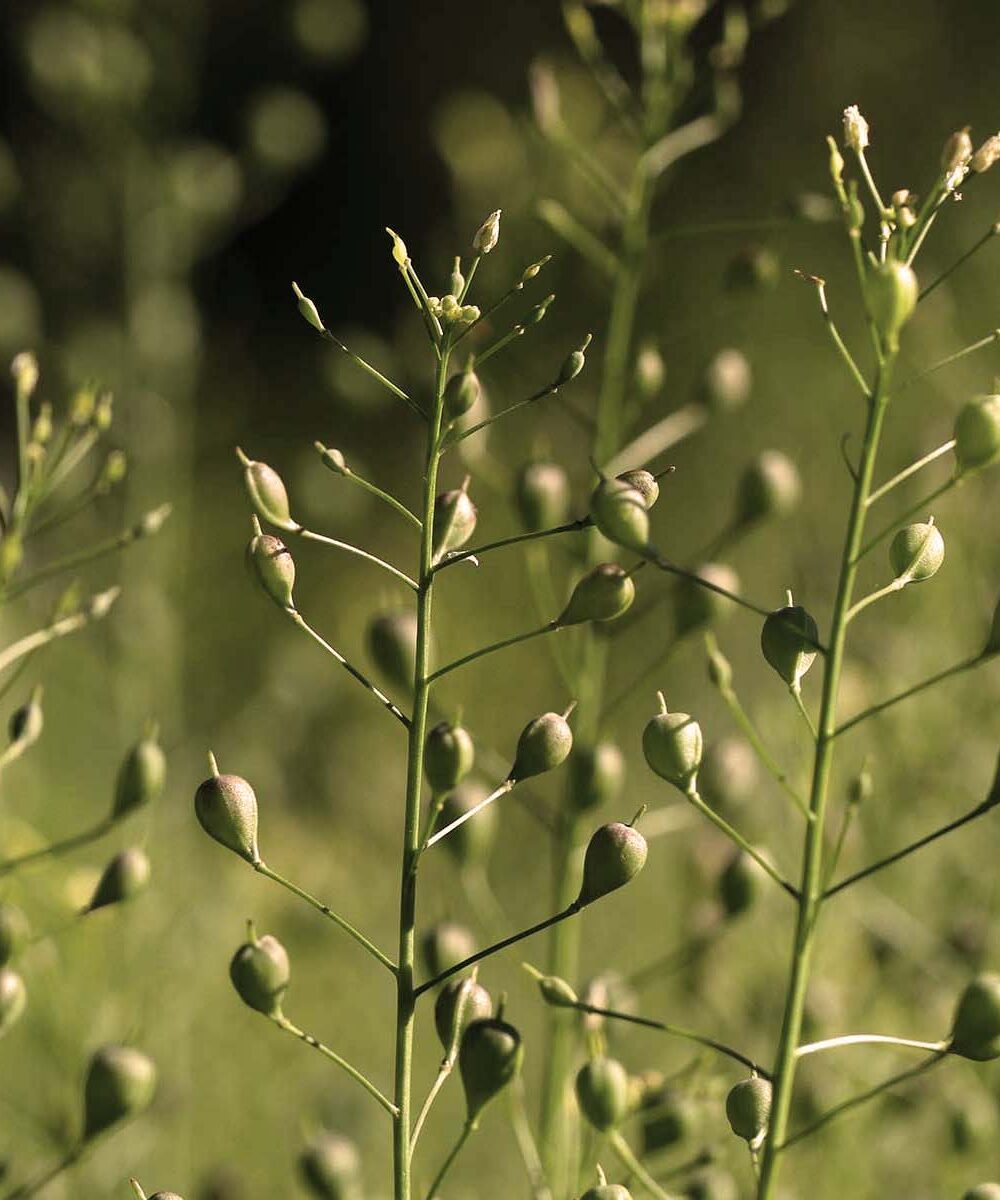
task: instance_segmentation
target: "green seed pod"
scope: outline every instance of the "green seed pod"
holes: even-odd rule
[[[142,738],[129,749],[122,762],[117,777],[112,812],[113,819],[119,819],[154,802],[162,793],[166,780],[166,758],[157,738],[156,731],[152,731]]]
[[[476,953],[477,947],[476,939],[466,927],[454,922],[444,921],[429,929],[422,939],[421,948],[428,973],[431,977],[435,977],[454,967]]]
[[[578,998],[574,990],[565,979],[554,975],[544,975],[529,964],[524,963],[523,967],[538,984],[541,994],[545,1002],[553,1007],[572,1008],[578,1004]]]
[[[587,1189],[580,1200],[633,1200],[631,1192],[623,1185],[604,1183]]]
[[[976,1061],[990,1061],[1000,1056],[1000,974],[984,973],[972,980],[966,987],[959,1000],[951,1032],[949,1049],[952,1053]]]
[[[376,616],[369,626],[367,637],[369,652],[377,667],[387,679],[401,687],[412,688],[416,661],[416,647],[417,621],[415,613],[410,610],[401,610]]]
[[[116,855],[105,867],[85,912],[92,912],[107,906],[125,902],[141,892],[148,886],[151,872],[150,862],[144,850],[138,847],[132,847]]]
[[[617,479],[605,479],[600,482],[591,497],[590,515],[597,529],[613,543],[644,554],[649,544],[649,518],[642,492]]]
[[[483,1108],[519,1074],[523,1058],[523,1048],[521,1036],[513,1026],[498,1018],[488,1018],[472,1022],[464,1031],[459,1052],[459,1067],[466,1099],[468,1122],[475,1127]]]
[[[519,781],[555,769],[569,756],[573,745],[572,731],[565,716],[552,712],[547,712],[528,723],[519,735],[514,763],[507,779]]]
[[[810,614],[802,606],[790,605],[773,612],[766,617],[762,629],[760,643],[763,655],[767,662],[790,687],[797,688],[814,661],[817,653],[818,628]]]
[[[496,210],[487,217],[477,231],[473,239],[473,247],[477,255],[485,255],[490,253],[497,245],[499,238],[501,210]]]
[[[983,468],[1000,460],[1000,395],[984,395],[973,398],[960,410],[954,425],[955,450],[958,472],[963,473]]]
[[[325,447],[321,442],[317,441],[313,444],[321,456],[321,461],[326,468],[335,474],[345,476],[351,474],[343,454],[339,449],[331,447]]]
[[[616,478],[642,495],[647,511],[652,509],[659,497],[660,489],[658,481],[652,473],[644,469],[637,469],[621,473]]]
[[[695,1121],[693,1107],[672,1089],[663,1090],[655,1102],[646,1104],[641,1130],[644,1156],[671,1148],[691,1137],[694,1131]]]
[[[476,373],[468,365],[465,369],[451,376],[445,387],[443,398],[443,412],[446,421],[452,421],[468,413],[480,400],[482,393],[481,383]]]
[[[0,1037],[4,1036],[22,1016],[27,1003],[27,991],[21,975],[9,966],[0,967]]]
[[[635,596],[635,586],[632,578],[619,564],[605,563],[597,566],[588,573],[577,583],[565,608],[554,624],[562,627],[592,621],[611,621],[621,616],[630,608]]]
[[[490,1018],[493,1010],[493,1003],[489,992],[471,977],[453,978],[443,986],[435,1001],[434,1014],[435,1026],[438,1037],[446,1054],[459,1041],[466,1028],[474,1021]]]
[[[903,262],[891,261],[880,264],[867,273],[865,285],[866,302],[871,319],[882,338],[892,347],[898,345],[899,333],[914,312],[919,294],[919,286],[914,270]]]
[[[977,1185],[963,1194],[963,1200],[1000,1200],[1000,1183],[991,1182],[988,1182]]]
[[[617,800],[622,793],[625,777],[625,760],[620,748],[612,742],[604,741],[590,747],[581,747],[574,752],[570,759],[570,783],[567,792],[567,803],[577,812],[585,812]]]
[[[261,861],[257,842],[258,824],[258,808],[256,796],[250,784],[243,778],[233,774],[219,775],[214,774],[198,787],[195,798],[195,811],[201,825],[210,836],[255,866]]]
[[[718,592],[704,586],[693,579],[681,577],[674,592],[674,615],[676,636],[681,637],[728,617],[733,607],[733,602]],[[737,596],[741,589],[741,581],[735,571],[724,563],[707,563],[696,568],[694,573],[698,578]]]
[[[591,837],[585,853],[582,884],[576,903],[580,908],[625,885],[638,875],[646,861],[648,848],[645,838],[632,825],[615,822],[599,827]]]
[[[438,562],[448,553],[459,549],[466,544],[474,532],[477,521],[477,510],[464,488],[444,492],[438,496],[435,503],[434,516],[433,561]]]
[[[801,478],[794,462],[780,451],[770,450],[761,453],[747,466],[738,484],[736,506],[736,520],[741,525],[751,525],[768,518],[788,515],[798,507],[802,492]]]
[[[668,713],[664,698],[660,695],[661,711],[648,722],[644,730],[642,742],[644,755],[649,766],[655,773],[685,793],[694,786],[703,754],[703,737],[699,724],[687,713]]]
[[[452,831],[442,843],[460,866],[485,863],[492,851],[498,824],[498,810],[495,804],[490,804]],[[479,782],[465,780],[453,791],[449,793],[443,804],[436,825],[436,831],[446,828],[486,798],[489,793]]]
[[[749,397],[752,385],[752,372],[749,362],[739,349],[727,348],[718,352],[706,366],[699,391],[700,397],[708,408],[719,411],[731,411],[742,406]]]
[[[281,539],[268,534],[258,533],[248,543],[245,554],[245,560],[248,571],[271,599],[283,609],[294,610],[293,591],[295,579],[295,564],[291,553]]]
[[[20,907],[8,902],[0,903],[0,966],[5,966],[15,958],[27,943],[30,935],[30,924],[26,915]]]
[[[729,807],[741,804],[752,796],[759,782],[760,774],[757,757],[749,743],[738,737],[724,738],[706,749],[699,773],[699,789],[704,799],[714,806]]]
[[[540,462],[528,463],[520,472],[517,480],[516,501],[523,528],[527,532],[538,532],[566,523],[569,515],[570,489],[568,478],[562,467],[554,462]]]
[[[928,580],[939,571],[944,559],[945,546],[943,537],[933,522],[909,524],[896,534],[889,546],[889,560],[896,579],[904,578],[909,582],[919,582]]]
[[[726,1098],[726,1115],[734,1133],[752,1145],[757,1144],[765,1134],[769,1120],[772,1100],[772,1086],[768,1081],[757,1076],[752,1077],[737,1084],[731,1089]]]
[[[253,508],[261,520],[287,531],[295,531],[301,527],[291,518],[287,489],[278,473],[265,463],[251,460],[238,447],[237,454],[244,469],[244,483]]]
[[[229,972],[231,981],[238,994],[247,1006],[269,1017],[280,1015],[282,999],[290,981],[290,964],[287,952],[279,940],[271,935],[256,938],[251,932],[251,939],[238,948],[230,963]]]
[[[615,1059],[602,1056],[588,1061],[578,1072],[575,1082],[575,1091],[580,1110],[590,1123],[600,1132],[608,1132],[616,1128],[624,1119],[628,1112],[629,1080],[625,1067]]]
[[[300,1175],[308,1191],[319,1200],[362,1200],[361,1157],[355,1144],[340,1134],[324,1131],[310,1140],[299,1156],[298,1163]]]
[[[83,1141],[89,1141],[123,1120],[139,1115],[152,1101],[156,1086],[157,1074],[155,1066],[151,1059],[137,1049],[121,1045],[108,1045],[96,1051],[89,1063],[84,1084],[84,1112]]]
[[[555,386],[559,387],[571,381],[581,373],[585,365],[585,352],[591,340],[591,335],[588,334],[581,346],[570,353],[562,363]]]
[[[471,735],[464,727],[444,721],[434,726],[426,736],[424,751],[424,765],[426,777],[434,795],[440,795],[452,791],[474,766],[475,750]]]
[[[741,915],[751,907],[756,897],[759,880],[757,864],[746,853],[738,851],[730,859],[719,876],[717,889],[720,902],[727,917],[734,918]]]
[[[21,743],[24,748],[30,747],[40,738],[44,724],[44,717],[41,702],[41,688],[35,688],[27,703],[15,710],[9,722],[9,735],[11,743]]]

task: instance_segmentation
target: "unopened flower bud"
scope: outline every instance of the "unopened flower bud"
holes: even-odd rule
[[[644,469],[636,469],[621,473],[615,478],[636,490],[642,495],[647,511],[653,507],[659,497],[660,489],[658,481],[652,473]]]
[[[443,921],[430,928],[423,937],[421,947],[426,967],[430,976],[435,977],[449,970],[476,953],[477,946],[476,939],[466,927],[455,922]]]
[[[261,862],[257,841],[258,825],[258,804],[253,788],[244,778],[230,774],[222,775],[215,773],[213,768],[213,775],[200,785],[195,795],[195,811],[201,825],[211,837],[255,866]]]
[[[829,152],[829,169],[831,178],[836,186],[842,184],[845,164],[836,142],[832,137],[828,137],[827,141]]]
[[[703,753],[703,738],[700,726],[689,714],[680,712],[669,713],[662,692],[659,696],[661,711],[648,722],[643,733],[642,746],[647,763],[656,774],[686,793],[694,786]]]
[[[632,605],[635,595],[635,586],[632,578],[619,564],[605,563],[594,568],[578,582],[563,612],[556,620],[555,625],[563,627],[590,621],[611,621],[623,615]]]
[[[35,743],[41,735],[44,725],[44,716],[41,701],[41,687],[36,687],[32,692],[27,702],[13,713],[9,723],[9,735],[11,743],[20,743],[22,748],[26,749]]]
[[[231,981],[238,994],[247,1006],[269,1017],[280,1016],[282,999],[290,981],[290,965],[288,953],[279,940],[271,935],[256,937],[251,927],[249,940],[238,948],[230,963],[229,972]]]
[[[982,395],[969,400],[959,412],[954,425],[955,453],[959,473],[964,473],[991,465],[1000,459],[1000,395]]]
[[[726,1114],[734,1133],[745,1140],[752,1146],[758,1145],[766,1133],[772,1102],[772,1086],[768,1081],[756,1075],[733,1086],[726,1099]]]
[[[973,146],[968,127],[965,128],[957,131],[948,138],[943,148],[941,158],[941,167],[945,174],[950,174],[969,160],[973,154]]]
[[[767,518],[787,515],[796,509],[801,499],[802,485],[796,464],[781,451],[767,450],[758,455],[746,468],[738,485],[736,507],[736,520],[742,525],[750,525]]]
[[[400,268],[405,267],[409,261],[409,255],[405,244],[402,238],[391,229],[386,226],[386,231],[389,235],[392,241],[392,256],[394,260]]]
[[[95,489],[99,495],[104,495],[124,479],[127,473],[127,458],[124,452],[120,450],[112,450],[107,457],[95,485]]]
[[[245,560],[248,571],[271,599],[283,609],[294,610],[293,590],[295,579],[295,564],[291,553],[281,539],[273,535],[256,532],[246,547]],[[260,527],[254,518],[255,528],[259,531]]]
[[[526,465],[519,474],[517,483],[516,500],[523,528],[528,532],[538,532],[566,523],[569,514],[570,492],[568,479],[562,467],[552,462],[534,462]]]
[[[114,404],[113,395],[107,391],[97,396],[93,417],[93,425],[99,432],[105,432],[111,427],[113,420],[113,410]]]
[[[648,549],[650,526],[646,504],[641,492],[618,479],[602,479],[591,496],[590,515],[598,530],[612,542],[642,554]]]
[[[442,843],[460,866],[483,864],[488,858],[493,847],[497,829],[498,811],[494,804],[489,804],[453,830]],[[442,830],[461,818],[490,794],[479,782],[466,779],[446,796],[434,831]]]
[[[11,371],[18,394],[24,399],[30,399],[36,389],[40,375],[37,359],[34,354],[25,351],[16,355],[11,364]]]
[[[889,560],[895,577],[910,582],[925,581],[937,573],[943,563],[946,543],[932,520],[926,523],[914,523],[905,527],[896,534],[889,546]]]
[[[545,773],[558,767],[570,754],[573,744],[572,730],[565,715],[547,712],[528,723],[519,736],[513,765],[508,778],[519,782],[533,776]]]
[[[497,245],[499,238],[501,210],[495,210],[486,219],[475,234],[473,241],[473,248],[478,255],[488,255]]]
[[[461,318],[461,307],[456,296],[452,294],[448,294],[441,298],[440,304],[441,308],[441,319],[448,323],[453,323]]]
[[[619,747],[612,742],[602,741],[590,747],[582,747],[574,751],[570,759],[570,782],[567,792],[567,802],[575,812],[585,812],[616,801],[624,788],[625,772],[624,757]]]
[[[858,154],[862,154],[869,144],[869,127],[868,123],[859,110],[858,105],[851,105],[843,111],[843,135],[844,145]]]
[[[70,422],[74,427],[81,428],[89,425],[93,420],[96,404],[96,392],[92,386],[83,386],[73,395],[70,408]]]
[[[54,430],[52,405],[46,402],[42,404],[32,427],[31,440],[41,446],[46,445],[51,439]]]
[[[984,973],[971,981],[962,993],[957,1006],[950,1037],[949,1050],[954,1054],[976,1061],[990,1061],[1000,1056],[1000,974]]]
[[[27,917],[21,908],[9,902],[2,902],[0,906],[0,966],[5,966],[15,959],[21,950],[28,942],[30,934],[30,925]]]
[[[899,333],[913,314],[919,295],[919,285],[913,269],[905,263],[896,261],[881,263],[867,272],[865,284],[865,295],[870,316],[877,330],[891,348],[898,345]]]
[[[593,1127],[603,1133],[611,1132],[623,1121],[628,1112],[629,1079],[625,1067],[617,1060],[602,1056],[586,1062],[577,1074],[575,1082],[575,1093],[582,1113]]]
[[[752,372],[749,362],[743,352],[735,348],[725,348],[716,353],[705,369],[699,391],[700,397],[708,407],[720,411],[730,411],[740,407],[748,400],[752,385]]]
[[[798,688],[802,678],[812,666],[817,654],[818,630],[815,620],[802,606],[788,605],[769,614],[763,624],[760,641],[762,653],[767,662],[790,687]]]
[[[459,1044],[464,1031],[473,1022],[491,1017],[493,1005],[490,993],[472,977],[450,979],[442,988],[435,1001],[434,1012],[435,1027],[442,1046],[446,1053],[450,1051],[453,1045]]]
[[[151,1059],[137,1049],[120,1045],[109,1045],[98,1050],[91,1058],[84,1082],[84,1114],[83,1141],[89,1141],[121,1121],[137,1115],[147,1108],[152,1101],[156,1086],[157,1074],[155,1066]]]
[[[971,170],[980,174],[990,169],[1000,158],[1000,133],[990,136],[973,154],[969,164]]]
[[[542,996],[546,1003],[553,1007],[574,1008],[578,1002],[577,995],[567,981],[557,976],[543,974],[528,963],[521,964],[529,975],[537,982]]]
[[[319,332],[324,332],[325,327],[314,302],[302,292],[297,283],[293,282],[292,287],[297,300],[299,312],[308,323]]]
[[[130,748],[120,766],[116,782],[112,814],[113,818],[118,819],[155,801],[163,791],[166,779],[166,759],[154,728]]]
[[[487,1018],[470,1023],[462,1037],[459,1053],[459,1067],[466,1099],[468,1122],[475,1126],[484,1107],[519,1074],[523,1058],[522,1040],[518,1030],[500,1018]]]
[[[440,493],[435,502],[434,517],[433,562],[438,562],[448,553],[459,549],[469,541],[475,529],[478,515],[476,507],[466,492],[467,481],[462,488]]]
[[[465,278],[462,273],[460,256],[455,256],[449,282],[449,288],[452,293],[457,296],[461,295],[465,287]]]
[[[27,990],[23,979],[20,974],[9,966],[2,966],[0,970],[0,1037],[2,1037],[13,1027],[23,1014],[27,1003]]]
[[[444,416],[447,421],[453,421],[469,412],[480,400],[482,393],[480,379],[468,365],[464,370],[458,372],[449,379],[445,387],[443,399],[443,408]]]
[[[471,735],[465,727],[444,721],[437,724],[426,735],[424,751],[424,770],[433,795],[442,795],[451,791],[472,769],[475,759],[475,750]]]
[[[648,853],[648,845],[642,834],[631,824],[614,822],[599,827],[591,837],[585,852],[581,889],[576,902],[578,908],[587,905],[629,883],[643,869]]]
[[[85,912],[93,912],[101,908],[130,900],[148,887],[151,871],[150,862],[144,850],[138,847],[132,847],[116,855],[104,869]]]
[[[530,326],[539,324],[545,317],[549,308],[555,299],[555,295],[551,294],[546,297],[538,304],[532,307],[523,321],[523,326]]]
[[[477,305],[471,304],[467,304],[460,307],[458,319],[462,325],[471,325],[480,320],[482,315],[481,310]]]
[[[535,278],[539,273],[551,260],[552,255],[545,255],[543,258],[531,264],[523,270],[520,280],[520,285],[523,286]]]
[[[415,612],[409,609],[377,615],[368,627],[367,639],[369,651],[374,662],[387,679],[402,687],[412,688],[416,661],[416,641],[417,625]]]
[[[355,1144],[343,1136],[332,1132],[323,1131],[311,1139],[299,1156],[298,1163],[300,1175],[308,1190],[317,1200],[363,1200],[361,1173],[361,1157]]]
[[[585,365],[585,352],[593,337],[589,333],[579,348],[571,352],[564,361],[557,376],[556,386],[562,386],[570,381],[580,374]]]
[[[335,474],[346,475],[351,474],[343,454],[339,449],[325,447],[322,443],[317,441],[314,444],[321,457],[324,466]]]
[[[244,469],[244,482],[250,501],[261,520],[285,530],[296,531],[301,527],[291,518],[287,491],[281,477],[267,464],[249,459],[238,447],[237,454]]]

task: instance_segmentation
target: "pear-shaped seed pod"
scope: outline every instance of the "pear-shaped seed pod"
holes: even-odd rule
[[[307,1189],[318,1200],[362,1200],[361,1157],[357,1148],[353,1142],[339,1134],[327,1131],[323,1131],[311,1139],[300,1155],[298,1161],[300,1174]]]
[[[439,723],[430,730],[425,740],[424,755],[425,774],[434,796],[452,791],[474,766],[475,750],[471,735],[465,727],[444,721]]]
[[[450,377],[446,385],[443,398],[443,408],[445,420],[452,421],[468,413],[480,400],[482,393],[481,383],[476,373],[468,367]]]
[[[570,782],[567,792],[567,801],[576,812],[584,812],[615,801],[621,795],[625,780],[625,760],[620,748],[610,741],[602,741],[590,747],[576,748],[570,758]]]
[[[258,806],[254,790],[246,780],[236,775],[212,775],[200,785],[195,795],[195,811],[201,825],[210,836],[254,865],[261,861],[257,842],[258,824]]]
[[[661,712],[649,720],[643,732],[643,750],[647,763],[655,773],[686,793],[693,785],[700,767],[703,749],[703,738],[700,726],[689,714],[681,712],[669,713],[661,695]]]
[[[476,508],[464,487],[440,494],[436,499],[434,511],[433,562],[439,562],[446,554],[458,550],[468,542],[475,529],[478,515]]]
[[[279,940],[271,935],[264,935],[259,938],[253,938],[239,947],[231,961],[229,971],[232,984],[242,1000],[251,1008],[268,1016],[280,1015],[282,999],[290,981],[290,962],[286,949]]]
[[[416,658],[417,618],[412,610],[408,609],[377,615],[369,626],[367,636],[369,652],[377,667],[387,679],[398,686],[409,689],[413,687]]]
[[[660,490],[659,484],[655,476],[646,469],[636,469],[621,473],[616,478],[627,486],[633,488],[641,494],[647,511],[651,509],[659,498]]]
[[[949,1047],[952,1053],[976,1061],[987,1061],[1000,1057],[1000,975],[992,973],[983,973],[967,985],[958,1002],[952,1028]]]
[[[802,678],[813,664],[817,654],[818,632],[816,622],[802,606],[788,605],[766,616],[762,629],[760,643],[764,658],[782,679],[791,687],[798,687]]]
[[[899,333],[914,312],[919,294],[919,285],[913,269],[903,262],[890,261],[880,264],[868,272],[865,285],[866,300],[869,312],[875,327],[890,346],[897,346]]]
[[[973,398],[960,411],[954,424],[955,454],[959,473],[964,473],[991,465],[1000,459],[1000,395],[984,395]]]
[[[572,731],[565,716],[552,712],[548,712],[536,718],[525,727],[519,737],[514,761],[508,779],[519,781],[555,769],[570,755],[573,743]]]
[[[2,1037],[13,1027],[23,1014],[27,1003],[27,993],[24,981],[20,974],[9,966],[0,967],[0,1037]]]
[[[945,544],[941,533],[932,522],[910,524],[899,531],[890,543],[889,558],[891,566],[897,579],[905,577],[909,582],[925,581],[935,575],[943,563],[945,552]]]
[[[135,1048],[121,1045],[108,1045],[96,1051],[89,1063],[84,1083],[84,1113],[83,1140],[88,1141],[123,1120],[136,1116],[148,1107],[151,1102],[156,1088],[157,1074],[155,1066],[150,1058]]]
[[[143,737],[129,749],[122,762],[117,776],[112,814],[116,820],[155,801],[162,793],[166,780],[166,758],[155,731]]]
[[[423,937],[421,946],[425,963],[430,976],[435,978],[475,954],[477,946],[474,936],[466,927],[452,921],[443,921],[431,928]]]
[[[578,1004],[578,998],[574,990],[565,979],[554,975],[544,975],[528,964],[523,964],[525,969],[536,981],[542,996],[546,1003],[554,1007],[572,1008]]]
[[[443,842],[444,846],[461,866],[485,863],[491,853],[495,840],[498,824],[498,810],[496,804],[490,804],[453,830]],[[490,794],[478,781],[465,780],[446,797],[436,824],[436,831],[442,830],[463,816]]]
[[[472,1022],[464,1031],[459,1052],[459,1067],[466,1099],[468,1122],[475,1126],[484,1107],[519,1074],[523,1057],[523,1047],[520,1034],[512,1025],[498,1018],[489,1018]]]
[[[252,537],[246,548],[246,565],[251,576],[274,602],[284,609],[294,609],[293,592],[296,574],[294,560],[286,545],[277,537],[261,533]]]
[[[648,512],[642,493],[635,488],[618,479],[605,479],[600,482],[591,497],[590,515],[597,529],[613,543],[639,553],[644,553],[648,550],[650,529]]]
[[[237,451],[244,469],[244,482],[248,496],[255,511],[262,521],[288,531],[294,531],[301,527],[291,518],[288,495],[284,482],[276,471],[266,463],[250,460],[242,451]]]
[[[471,977],[450,979],[442,988],[435,1002],[434,1012],[435,1026],[438,1037],[446,1053],[459,1041],[466,1028],[474,1021],[490,1017],[493,1010],[492,998],[487,990]]]
[[[730,808],[745,802],[752,796],[760,780],[759,760],[748,742],[738,737],[726,737],[705,749],[699,772],[699,790],[704,799],[714,806]]]
[[[672,1088],[664,1087],[645,1104],[642,1122],[642,1143],[644,1155],[653,1154],[677,1145],[693,1135],[697,1120],[691,1103]]]
[[[758,864],[748,855],[738,850],[730,859],[719,876],[717,888],[719,899],[727,917],[734,918],[746,912],[752,905],[756,897],[760,880]]]
[[[740,407],[748,400],[752,386],[752,372],[749,362],[743,352],[735,348],[724,348],[715,354],[705,368],[699,389],[699,398],[709,408],[718,411],[730,411]]]
[[[552,462],[536,462],[525,465],[518,477],[516,495],[517,506],[522,525],[526,532],[538,532],[564,524],[568,521],[570,502],[570,487],[566,473],[561,466]]]
[[[775,450],[767,450],[758,455],[747,467],[741,477],[737,490],[736,517],[739,524],[750,525],[769,518],[788,515],[798,507],[802,493],[801,479],[796,465],[787,455]]]
[[[635,586],[632,578],[619,564],[605,563],[595,567],[577,583],[565,608],[554,624],[561,626],[567,626],[592,621],[611,621],[623,615],[632,605],[635,595]]]
[[[628,1112],[629,1084],[628,1073],[621,1063],[609,1057],[601,1056],[588,1061],[578,1072],[575,1082],[576,1097],[581,1111],[591,1125],[601,1132],[608,1132],[616,1128],[624,1119]]]
[[[27,943],[30,935],[30,925],[27,917],[21,908],[9,902],[2,902],[0,906],[0,966],[5,965],[13,960]]]
[[[757,1144],[766,1132],[772,1103],[772,1085],[767,1081],[755,1075],[737,1084],[728,1093],[726,1101],[726,1114],[734,1133],[752,1145]]]
[[[632,826],[617,821],[600,827],[592,836],[585,852],[582,886],[576,903],[582,907],[627,884],[640,872],[647,858],[648,848],[645,838]]]
[[[132,847],[116,855],[104,869],[86,911],[92,912],[103,907],[127,901],[148,887],[151,870],[149,859],[144,850],[138,847]]]

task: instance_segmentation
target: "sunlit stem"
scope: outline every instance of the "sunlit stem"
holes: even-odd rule
[[[926,509],[932,502],[946,494],[961,481],[962,476],[956,475],[951,477],[944,483],[908,509],[901,515],[888,524],[864,544],[853,561],[855,565],[901,526],[907,523],[910,519]]]
[[[401,400],[418,415],[426,420],[426,415],[417,403],[405,392],[372,365],[351,350],[343,343],[328,329],[324,327],[321,334],[323,338],[333,344],[355,362],[358,366],[384,386],[392,395]]]
[[[692,782],[685,794],[688,801],[708,820],[715,826],[740,849],[755,861],[773,881],[779,885],[793,899],[798,899],[798,891],[780,872],[727,821],[712,809],[701,797]]]
[[[913,685],[909,688],[885,700],[862,711],[836,729],[834,736],[838,737],[860,723],[893,706],[920,693],[942,681],[973,668],[989,660],[992,656],[980,653],[953,665]]]
[[[989,241],[1000,233],[1000,223],[995,223],[964,253],[950,266],[920,292],[918,299],[922,301],[962,266]]]
[[[470,1135],[475,1129],[473,1122],[467,1121],[463,1127],[459,1137],[441,1166],[424,1200],[434,1200],[444,1179],[463,1148]]]
[[[428,839],[424,848],[428,849],[444,839],[499,798],[509,793],[516,784],[516,780],[509,778],[486,797]]]
[[[119,593],[120,589],[115,588],[91,599],[89,608],[62,618],[44,628],[26,636],[6,647],[0,654],[0,673],[19,660],[58,639],[73,633],[87,626],[91,621],[101,619],[108,611]]]
[[[334,1063],[358,1083],[393,1117],[398,1116],[398,1108],[365,1075],[337,1053],[311,1035],[299,1028],[279,1012],[270,1018],[277,1027],[295,1037]]]
[[[584,530],[592,526],[592,521],[589,516],[539,531],[534,531],[511,536],[464,551],[451,553],[435,566],[434,571],[439,571],[450,565],[472,558],[477,559],[494,550],[522,543],[534,541],[566,533]]]
[[[806,707],[801,694],[801,687],[796,684],[789,687],[789,689],[797,708],[803,719],[809,731],[812,740],[815,742],[817,735],[817,731],[813,720]]]
[[[882,1044],[922,1050],[936,1053],[946,1051],[949,1041],[930,1042],[887,1035],[867,1034],[850,1034],[831,1038],[799,1046],[795,1053],[797,1058],[799,1058],[833,1049],[857,1045]]]
[[[543,388],[524,399],[466,429],[451,434],[445,439],[442,449],[448,449],[485,428],[523,408],[558,392],[560,384],[552,383]]]
[[[416,593],[418,585],[415,580],[383,559],[351,544],[299,527],[296,531],[303,539],[339,549],[379,566],[400,581],[404,583]]]
[[[662,1188],[643,1166],[621,1133],[616,1130],[610,1134],[609,1139],[610,1144],[616,1155],[626,1170],[630,1172],[646,1191],[657,1200],[677,1200]]]
[[[878,488],[872,491],[865,503],[868,508],[892,490],[928,465],[955,448],[956,443],[954,438],[949,440],[903,469]]]
[[[942,359],[905,380],[897,386],[888,394],[894,396],[906,390],[924,378],[978,351],[996,343],[1000,338],[1000,328],[992,330],[988,335]]]
[[[825,281],[817,277],[798,272],[801,278],[815,285],[820,305],[831,339],[865,398],[869,399],[871,394],[869,385],[843,339],[832,317],[827,299]]]
[[[863,150],[858,150],[857,157],[862,174],[881,218],[888,210],[881,197]]]
[[[564,627],[550,621],[550,623],[525,633],[518,634],[481,648],[447,664],[432,673],[428,678],[429,683],[434,681],[478,659],[515,645],[546,634],[557,632]]]
[[[868,607],[879,600],[894,593],[901,591],[909,580],[904,577],[897,577],[888,584],[865,596],[854,604],[846,613],[845,620],[848,624],[857,616]]]
[[[414,513],[395,497],[356,472],[345,466],[338,474],[388,505],[418,529],[422,530],[422,522]],[[327,449],[321,442],[317,441],[313,444],[321,455],[326,453]]]

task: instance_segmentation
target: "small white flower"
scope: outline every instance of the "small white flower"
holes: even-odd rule
[[[852,105],[844,110],[843,118],[844,140],[845,146],[860,155],[869,144],[869,127],[868,123],[859,110],[858,105]]]
[[[501,210],[496,210],[487,217],[477,232],[473,240],[473,247],[477,254],[485,255],[491,252],[498,243],[499,237]]]

